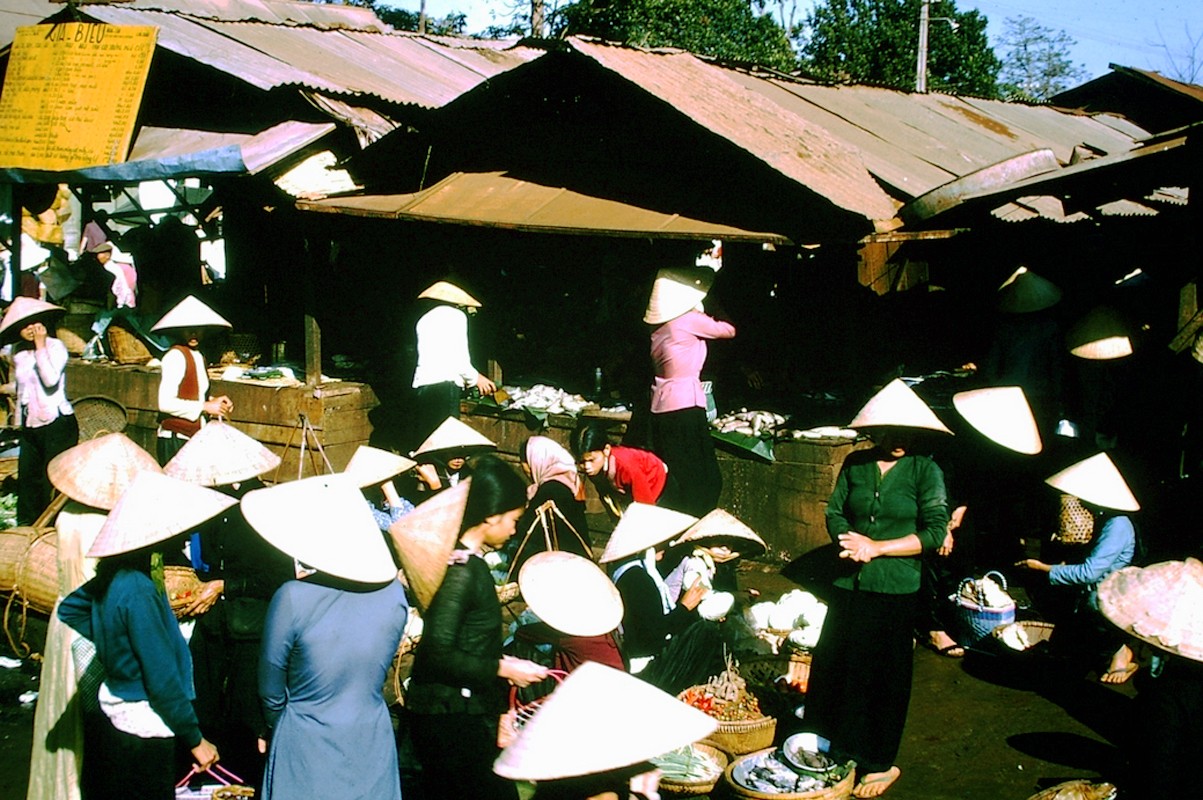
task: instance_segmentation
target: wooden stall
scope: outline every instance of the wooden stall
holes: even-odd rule
[[[305,440],[304,476],[319,474],[324,468],[319,454],[313,452],[315,436],[336,470],[341,470],[359,445],[369,441],[372,427],[367,414],[379,403],[371,387],[361,383],[334,381],[315,386],[299,384],[283,385],[260,381],[222,381],[219,370],[210,370],[211,395],[229,395],[235,405],[231,423],[281,456],[280,481],[297,478],[302,449],[302,415],[313,429]],[[126,409],[128,420],[126,435],[153,454],[158,423],[157,400],[160,372],[157,367],[85,362],[72,358],[67,367],[67,384],[71,400],[96,396],[110,398]]]
[[[789,560],[831,542],[825,527],[825,508],[841,464],[848,453],[869,445],[840,438],[820,438],[780,442],[775,445],[775,462],[751,459],[718,450],[718,461],[723,477],[723,489],[719,505],[748,524],[764,538],[770,549],[769,558]],[[579,418],[566,415],[547,415],[545,429],[538,430],[539,421],[524,411],[498,409],[487,405],[465,402],[460,406],[464,421],[498,444],[502,455],[517,460],[520,445],[529,436],[539,432],[569,447],[571,432],[582,422],[596,420],[609,424],[615,436],[624,432],[628,415],[599,415],[586,412]],[[604,512],[591,485],[587,482],[587,502],[592,527]]]

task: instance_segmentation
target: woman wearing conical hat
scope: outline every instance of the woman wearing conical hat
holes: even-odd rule
[[[192,661],[162,584],[163,554],[175,549],[173,541],[236,502],[216,492],[149,471],[139,472],[111,511],[87,554],[99,559],[95,577],[62,601],[57,612],[60,619],[96,645],[96,656],[105,670],[98,697],[102,713],[87,721],[95,725],[95,749],[88,754],[88,761],[105,767],[88,773],[97,780],[88,797],[128,797],[135,787],[140,798],[171,798],[175,781],[175,739],[186,745],[198,767],[207,768],[219,759],[218,749],[202,735],[192,704]]]
[[[18,462],[17,521],[19,525],[30,525],[45,509],[51,499],[51,488],[46,467],[54,457],[76,444],[78,439],[78,426],[72,406],[67,399],[65,371],[68,359],[66,345],[48,333],[47,324],[65,312],[61,307],[28,297],[18,297],[12,302],[0,323],[0,344],[8,345],[6,359],[11,362],[13,383],[4,386],[4,393],[16,395],[16,424],[20,431],[20,450]]]
[[[906,719],[913,674],[913,626],[920,583],[920,554],[938,549],[943,542],[950,517],[942,472],[932,459],[914,453],[920,431],[950,432],[923,401],[901,380],[894,380],[872,397],[848,426],[870,435],[876,446],[849,454],[842,465],[826,511],[827,530],[847,567],[830,588],[827,614],[821,638],[814,649],[804,727],[829,739],[835,760],[855,759],[860,779],[853,792],[856,797],[879,797],[902,775],[896,761]]]
[[[175,342],[162,359],[161,376],[158,394],[159,424],[157,444],[157,455],[161,464],[166,464],[192,435],[198,432],[208,417],[231,414],[233,410],[233,403],[228,396],[209,397],[209,383],[204,356],[198,348],[207,331],[232,327],[230,323],[191,294],[170,310],[151,329],[155,331],[165,331]]]
[[[654,283],[644,321],[651,326],[651,355],[655,369],[651,403],[652,450],[663,459],[676,481],[680,495],[676,508],[699,517],[716,507],[723,486],[707,418],[707,401],[700,378],[707,354],[707,340],[732,339],[736,333],[734,325],[706,314],[700,307],[714,279],[714,271],[706,267],[661,269]]]
[[[496,389],[496,385],[473,366],[469,350],[468,329],[468,316],[481,307],[481,303],[461,288],[448,281],[441,280],[434,283],[418,295],[418,319],[415,326],[417,345],[417,361],[412,381],[415,397],[415,441],[430,434],[440,422],[448,417],[460,417],[459,403],[463,389],[475,387],[484,395],[491,395]]]
[[[1111,574],[1133,563],[1139,548],[1138,534],[1129,513],[1141,508],[1117,468],[1105,453],[1099,453],[1059,472],[1045,480],[1050,486],[1080,499],[1094,518],[1096,534],[1086,557],[1079,563],[1050,564],[1030,557],[1016,564],[1047,575],[1049,586],[1066,587],[1074,594],[1067,604],[1068,616],[1058,621],[1050,646],[1088,667],[1109,660],[1107,669],[1099,675],[1102,683],[1125,683],[1137,669],[1132,652],[1122,637],[1098,615],[1098,585]]]

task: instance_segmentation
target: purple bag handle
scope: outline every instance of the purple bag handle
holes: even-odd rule
[[[208,773],[222,784],[227,786],[233,783],[243,784],[245,782],[241,778],[223,767],[219,764],[214,764],[207,768],[199,770],[194,766],[176,785],[176,788],[184,787],[193,777],[204,773]]]

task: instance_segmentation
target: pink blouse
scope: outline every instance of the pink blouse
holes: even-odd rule
[[[706,339],[728,339],[737,335],[734,326],[726,322],[721,322],[699,311],[692,310],[683,315],[660,325],[651,333],[651,352],[656,374],[653,385],[651,413],[664,413],[692,407],[705,408],[706,403],[700,380],[700,374],[707,355]]]

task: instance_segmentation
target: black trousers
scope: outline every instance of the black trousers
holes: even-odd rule
[[[413,417],[413,447],[417,447],[448,417],[460,418],[460,400],[462,392],[461,387],[456,383],[447,381],[418,387],[414,390],[415,394]]]
[[[471,798],[475,800],[518,800],[517,785],[493,773],[493,763],[499,754],[496,744],[499,716],[468,714],[408,714],[411,741],[421,766],[423,798]]]
[[[666,502],[660,504],[688,514],[700,517],[717,507],[722,487],[722,479],[717,462],[705,409],[696,407],[651,415],[652,450],[667,464],[670,477],[675,478],[677,494],[671,506]]]
[[[1139,800],[1157,800],[1194,793],[1188,788],[1194,778],[1200,754],[1203,750],[1203,663],[1191,661],[1178,656],[1162,656],[1167,659],[1162,673],[1142,686],[1135,701],[1138,717],[1132,749],[1130,786],[1124,787],[1123,796]]]
[[[168,437],[156,437],[156,455],[160,466],[165,466],[174,456],[189,440],[188,438],[175,433]]]
[[[85,753],[86,774],[89,778],[85,796],[92,800],[172,800],[175,796],[174,785],[179,776],[174,775],[176,738],[146,739],[118,731],[101,712],[87,717],[98,728],[88,741],[96,744],[95,752]]]
[[[17,517],[19,525],[31,525],[49,504],[53,488],[47,474],[47,465],[54,457],[78,443],[79,430],[77,420],[73,414],[66,414],[47,425],[35,428],[21,427],[18,466]]]
[[[894,764],[900,745],[910,699],[913,669],[912,623],[915,611],[916,594],[897,595],[832,588],[823,633],[813,653],[803,722],[795,729],[813,731],[830,740],[833,758],[856,760],[860,774],[886,771]]]

